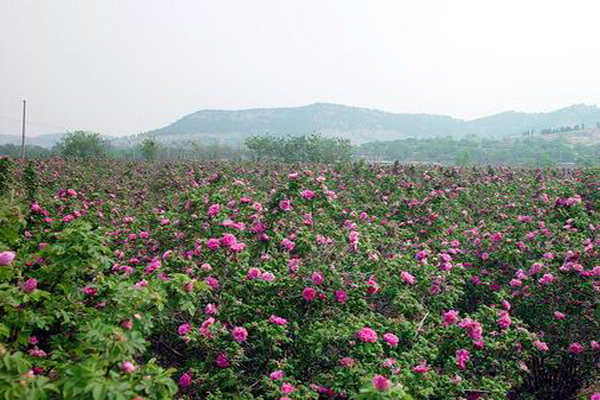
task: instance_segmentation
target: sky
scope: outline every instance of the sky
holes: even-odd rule
[[[84,129],[117,136],[139,133],[164,126],[183,116],[201,109],[231,109],[299,106],[321,101],[399,112],[443,114],[467,120],[509,110],[536,112],[549,111],[573,104],[600,104],[600,41],[598,37],[600,2],[591,0],[178,0],[0,0],[0,134],[19,134],[22,100],[27,99],[29,135]]]

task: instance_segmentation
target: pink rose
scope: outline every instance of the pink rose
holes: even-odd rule
[[[232,337],[233,335],[235,341],[239,343],[247,341],[248,333],[246,329],[242,327],[234,327],[232,331]]]
[[[368,342],[372,343],[376,342],[378,338],[377,334],[373,329],[366,327],[358,331],[356,335],[358,339],[362,341],[363,342]]]
[[[378,391],[380,392],[384,392],[389,390],[391,386],[391,384],[390,380],[381,375],[375,375],[372,380],[373,387]]]

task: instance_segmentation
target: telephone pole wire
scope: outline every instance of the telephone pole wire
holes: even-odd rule
[[[26,100],[23,100],[23,104],[22,123],[22,134],[21,155],[21,159],[25,159],[25,144],[26,124]]]

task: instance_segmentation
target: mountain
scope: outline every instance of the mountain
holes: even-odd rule
[[[104,137],[116,146],[125,147],[136,145],[144,136],[151,135],[164,142],[182,142],[186,141],[211,142],[233,145],[240,145],[246,137],[257,134],[286,135],[300,135],[318,132],[325,135],[349,138],[356,144],[374,141],[381,141],[411,138],[444,137],[450,136],[458,138],[473,135],[483,138],[502,138],[521,135],[524,131],[561,128],[584,124],[586,129],[595,128],[600,120],[600,108],[590,105],[574,105],[551,112],[542,113],[506,112],[472,120],[463,120],[441,115],[396,113],[327,103],[317,103],[306,106],[279,108],[264,108],[237,110],[202,110],[183,117],[169,125],[140,135],[116,138]],[[58,142],[64,134],[54,133],[27,138],[25,143],[50,148]],[[575,133],[554,135],[550,138],[571,137],[579,143],[589,141],[595,134],[586,133],[582,128],[582,134]],[[10,143],[20,146],[21,136],[0,135],[0,145]]]
[[[575,105],[547,113],[525,113],[511,111],[472,120],[463,120],[441,115],[393,113],[378,110],[325,103],[317,103],[299,107],[246,109],[242,110],[202,110],[186,116],[167,126],[148,132],[142,135],[152,135],[162,141],[209,140],[218,140],[222,142],[242,142],[246,136],[258,134],[270,134],[279,136],[304,134],[318,132],[326,135],[346,137],[357,143],[363,143],[368,141],[447,136],[460,137],[475,135],[482,137],[497,138],[519,135],[528,130],[538,131],[542,129],[583,124],[594,127],[600,120],[600,109],[595,106]]]
[[[503,136],[522,133],[523,131],[530,130],[538,131],[542,129],[551,128],[556,128],[579,125],[585,124],[589,127],[595,126],[600,120],[600,109],[593,105],[586,105],[580,104],[545,113],[524,113],[511,111],[482,118],[469,121],[467,123],[475,128],[475,133],[482,135],[499,136]]]

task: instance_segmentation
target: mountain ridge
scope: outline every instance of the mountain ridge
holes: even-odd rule
[[[398,113],[371,108],[347,106],[342,104],[321,102],[295,107],[268,107],[233,110],[223,109],[203,109],[184,116],[163,127],[140,134],[108,139],[117,146],[133,146],[145,137],[152,136],[162,142],[174,142],[191,141],[239,145],[250,135],[269,134],[279,136],[308,134],[316,132],[331,136],[348,137],[355,145],[371,141],[383,141],[413,138],[452,137],[459,138],[473,135],[482,138],[497,139],[520,136],[523,132],[532,130],[538,133],[543,129],[580,125],[584,124],[586,128],[595,127],[600,123],[600,109],[595,105],[575,104],[552,111],[531,113],[511,110],[473,119],[461,119],[445,115],[421,113]],[[59,133],[27,137],[27,143],[50,148],[63,136]],[[0,144],[20,144],[20,135],[0,135]]]
[[[170,124],[143,134],[155,136],[159,139],[192,137],[217,139],[227,141],[242,141],[245,137],[256,134],[269,134],[281,136],[305,134],[315,132],[349,138],[358,143],[373,140],[387,140],[444,136],[462,137],[472,135],[493,138],[499,138],[520,135],[525,131],[581,124],[588,125],[600,122],[600,109],[595,105],[576,104],[548,112],[530,113],[511,110],[489,116],[466,120],[438,114],[416,113],[397,113],[370,108],[349,106],[333,103],[313,103],[308,105],[293,107],[253,108],[236,110],[216,109],[203,109],[182,117]]]

